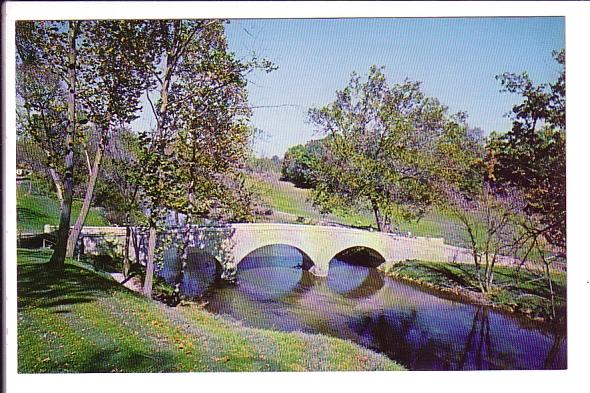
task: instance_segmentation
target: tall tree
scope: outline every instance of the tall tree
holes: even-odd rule
[[[67,127],[66,98],[66,92],[60,83],[60,79],[46,69],[45,65],[34,62],[22,62],[17,64],[16,82],[17,98],[23,102],[17,108],[17,132],[23,140],[33,144],[42,151],[41,162],[54,185],[59,204],[63,204],[63,184],[61,176],[64,160],[66,133]]]
[[[565,131],[566,127],[565,116],[565,50],[553,52],[554,58],[561,67],[557,80],[553,83],[534,84],[526,72],[520,74],[506,73],[496,76],[503,86],[502,91],[522,95],[523,101],[512,108],[511,117],[513,121],[512,129],[503,135],[495,134],[488,145],[491,160],[490,171],[490,178],[500,185],[516,187],[524,193],[527,202],[526,213],[540,215],[542,226],[537,229],[556,249],[565,251],[566,242],[566,172]]]
[[[45,45],[40,45],[39,50],[33,55],[35,59],[42,61],[48,68],[50,64],[67,88],[67,114],[64,153],[63,192],[63,198],[61,206],[60,219],[55,248],[48,265],[55,268],[63,267],[69,230],[74,182],[74,144],[77,128],[76,105],[77,79],[76,73],[77,63],[77,42],[80,31],[80,21],[68,21],[62,26],[55,22],[42,23],[35,33],[35,43],[45,42]]]
[[[46,21],[42,22],[18,22],[17,27],[17,69],[19,74],[17,91],[24,107],[21,124],[25,130],[46,153],[48,170],[55,184],[61,204],[60,227],[58,231],[58,238],[51,264],[57,266],[63,265],[64,257],[71,257],[80,232],[91,204],[100,166],[112,129],[133,120],[138,109],[138,100],[143,88],[145,57],[144,53],[145,43],[141,41],[142,22],[116,21]],[[88,173],[83,204],[73,229],[69,229],[74,183],[75,155],[85,153]],[[93,139],[97,147],[92,164],[85,139]]]
[[[80,233],[90,208],[103,157],[108,144],[114,132],[138,117],[140,96],[145,88],[149,62],[149,54],[145,50],[144,22],[130,21],[91,21],[85,23],[83,45],[87,46],[81,60],[80,75],[84,88],[80,99],[84,112],[96,135],[96,148],[93,161],[91,164],[88,150],[84,149],[88,170],[88,179],[84,198],[80,212],[68,238],[66,257],[72,257]]]
[[[408,220],[419,218],[438,197],[438,184],[445,175],[448,182],[453,180],[455,172],[444,168],[459,167],[459,162],[453,161],[453,156],[445,155],[444,161],[440,159],[445,151],[474,135],[465,123],[465,116],[461,113],[453,116],[449,115],[447,108],[436,99],[425,96],[420,87],[420,83],[407,80],[402,83],[389,86],[381,69],[373,65],[365,82],[354,72],[347,87],[337,93],[336,100],[327,106],[310,110],[309,116],[319,131],[330,136],[326,141],[326,151],[321,160],[314,160],[314,174],[317,179],[313,193],[314,202],[327,212],[342,206],[369,207],[373,211],[378,230],[383,230],[394,219]],[[463,144],[474,148],[473,157],[477,155],[478,143]]]
[[[214,20],[154,21],[149,27],[155,57],[152,69],[152,84],[146,95],[156,121],[156,129],[140,133],[140,148],[136,165],[135,183],[138,187],[138,196],[147,215],[149,246],[144,287],[144,294],[151,296],[155,264],[158,227],[166,213],[171,210],[183,213],[186,217],[183,221],[186,229],[182,230],[179,254],[183,267],[186,261],[185,249],[192,219],[229,207],[240,215],[247,215],[247,199],[236,169],[243,164],[251,130],[246,122],[250,113],[246,100],[245,75],[255,64],[238,61],[227,49],[222,21]]]

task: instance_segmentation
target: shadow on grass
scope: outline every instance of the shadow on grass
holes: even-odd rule
[[[468,290],[478,291],[477,285],[474,285],[475,279],[474,274],[467,269],[462,266],[456,266],[455,268],[459,270],[462,273],[460,274],[449,269],[449,267],[443,265],[439,266],[429,265],[423,265],[422,268],[426,271],[435,275],[444,277],[447,283],[453,283],[463,288],[470,289]],[[439,284],[445,284],[445,281],[443,281]]]
[[[509,288],[516,293],[539,296],[550,300],[551,293],[548,285],[546,276],[542,273],[535,273],[530,271],[522,270],[517,274],[516,271],[511,271],[503,269],[496,269],[495,274],[496,282]],[[555,296],[559,299],[565,299],[566,295],[566,286],[557,281],[553,276],[552,279],[552,284]]]
[[[79,358],[63,357],[53,360],[33,370],[28,369],[27,365],[19,364],[19,373],[101,373],[124,372],[173,372],[178,371],[178,358],[168,351],[149,352],[136,350],[132,350],[128,348],[116,348],[110,347],[104,349],[88,351],[83,354],[78,354]]]
[[[124,372],[166,372],[177,371],[177,363],[178,359],[169,352],[162,352],[150,353],[142,351],[124,349],[120,351],[116,351],[112,348],[96,351],[89,356],[81,363],[76,366],[76,372],[85,373]]]
[[[108,294],[109,290],[117,286],[116,282],[110,282],[84,269],[67,263],[63,270],[52,270],[47,268],[46,262],[49,258],[49,254],[33,250],[18,249],[18,270],[17,279],[18,307],[19,311],[25,308],[31,307],[51,309],[52,312],[64,312],[64,307],[75,304],[91,302]]]

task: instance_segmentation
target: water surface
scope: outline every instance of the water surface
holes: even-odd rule
[[[563,335],[555,334],[545,325],[489,308],[447,299],[420,288],[386,276],[375,268],[356,265],[337,258],[331,261],[328,278],[317,278],[301,267],[306,266],[303,254],[291,247],[278,245],[261,249],[249,255],[238,265],[237,284],[232,286],[222,285],[215,279],[219,272],[214,259],[203,253],[192,253],[180,288],[186,296],[203,298],[207,303],[206,309],[212,312],[229,315],[251,326],[284,331],[299,331],[325,334],[349,340],[384,354],[412,370],[553,369],[566,368],[566,339]],[[167,280],[173,280],[178,270],[173,251],[168,254],[162,274]]]

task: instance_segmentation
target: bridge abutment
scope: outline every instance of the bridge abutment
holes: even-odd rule
[[[317,277],[327,277],[328,275],[328,268],[327,266],[317,265],[314,264],[309,270],[310,273]]]

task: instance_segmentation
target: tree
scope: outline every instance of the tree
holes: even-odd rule
[[[347,87],[337,93],[336,101],[324,107],[311,109],[309,115],[317,130],[329,136],[326,140],[326,151],[319,160],[315,160],[313,170],[316,180],[313,192],[314,203],[329,212],[341,206],[362,208],[368,205],[374,214],[377,227],[380,231],[390,225],[392,219],[418,219],[439,197],[440,183],[464,180],[456,173],[464,164],[444,152],[454,146],[465,146],[462,157],[470,156],[469,163],[477,161],[480,150],[476,135],[466,124],[464,114],[449,115],[447,108],[434,98],[426,97],[420,88],[420,83],[407,80],[400,84],[389,86],[381,69],[373,65],[365,82],[354,72]]]
[[[248,160],[248,164],[247,168],[249,172],[263,174],[267,175],[272,174],[279,174],[281,171],[282,160],[276,155],[271,158],[263,157],[256,157],[252,152]]]
[[[55,97],[59,103],[49,101],[45,103],[24,101],[31,130],[43,130],[48,135],[60,134],[53,132],[54,127],[66,127],[61,132],[64,144],[60,146],[63,158],[62,181],[63,187],[59,225],[54,252],[49,261],[49,267],[63,268],[69,231],[74,185],[74,146],[78,125],[76,102],[76,94],[78,90],[78,82],[76,72],[78,65],[78,51],[77,44],[80,33],[80,21],[69,21],[64,23],[56,22],[24,22],[17,24],[17,52],[21,62],[20,69],[28,72],[38,70],[52,82],[48,90],[39,89],[39,84],[33,87],[33,91],[41,92],[41,94],[27,92],[23,99],[31,99],[50,100]],[[57,113],[63,103],[67,111],[67,115],[62,117]],[[20,78],[20,82],[31,82],[31,78]],[[50,153],[50,165],[57,154]],[[51,114],[51,119],[43,119],[43,114]],[[37,67],[29,67],[34,63],[38,63]],[[20,92],[26,92],[27,88],[21,88]],[[67,92],[62,96],[60,88]],[[56,182],[59,194],[61,186]],[[56,147],[52,140],[49,146]],[[18,33],[23,33],[20,37]]]
[[[511,117],[513,121],[511,130],[501,135],[495,134],[488,145],[491,162],[490,178],[500,186],[515,187],[521,190],[527,202],[526,213],[540,215],[543,226],[537,229],[555,249],[565,251],[566,241],[566,216],[565,125],[565,53],[563,49],[552,54],[561,68],[557,81],[553,83],[535,85],[526,72],[520,74],[506,73],[497,76],[503,87],[502,91],[519,94],[523,97],[523,101],[512,108]]]
[[[17,68],[17,95],[23,102],[17,111],[17,132],[24,142],[28,141],[43,152],[42,161],[54,185],[59,204],[63,204],[63,185],[60,173],[63,173],[63,169],[67,125],[66,106],[66,93],[60,84],[59,80],[40,64],[30,63],[18,63]]]
[[[493,287],[494,269],[500,258],[507,256],[517,255],[527,242],[527,238],[522,236],[517,223],[522,220],[524,203],[522,198],[516,190],[496,190],[488,183],[484,183],[466,193],[454,189],[448,189],[446,195],[445,208],[462,223],[468,246],[472,254],[477,273],[477,283],[481,292],[486,294]]]
[[[20,123],[23,129],[46,153],[49,172],[55,184],[61,204],[61,213],[56,245],[50,264],[58,267],[63,266],[64,258],[72,256],[80,232],[90,207],[103,155],[113,128],[133,119],[138,108],[138,100],[142,90],[142,43],[136,39],[141,32],[141,26],[138,22],[115,21],[52,21],[48,22],[18,22],[17,27],[17,92],[24,108]],[[76,157],[84,152],[88,171],[88,179],[81,211],[72,230],[70,231],[70,214],[74,189]],[[91,139],[97,146],[92,164],[88,150]]]
[[[310,157],[304,145],[299,144],[291,147],[286,151],[281,168],[281,175],[282,179],[293,183],[295,186],[303,188],[311,188],[311,174]]]
[[[84,112],[87,118],[91,122],[97,136],[96,149],[92,165],[86,148],[84,152],[88,165],[88,180],[84,198],[80,212],[68,238],[66,257],[72,257],[80,233],[91,205],[100,168],[105,151],[114,131],[136,119],[139,108],[139,100],[147,78],[147,57],[144,51],[143,22],[125,21],[91,21],[85,23],[83,45],[87,46],[80,70],[84,88],[81,99]]]
[[[237,169],[244,165],[251,128],[246,125],[251,111],[247,105],[245,73],[255,65],[238,61],[227,49],[222,20],[167,21],[153,21],[147,28],[154,57],[151,69],[150,87],[146,95],[156,122],[156,129],[139,132],[139,147],[132,180],[136,187],[139,204],[147,213],[146,218],[149,235],[144,294],[151,296],[154,270],[157,257],[156,240],[158,228],[167,212],[174,211],[184,214],[180,236],[179,258],[181,262],[181,277],[186,263],[186,248],[191,224],[196,217],[211,216],[221,219],[228,209],[239,219],[248,215],[248,197],[243,190],[243,184]],[[156,101],[152,100],[152,95],[156,95]]]
[[[314,168],[316,164],[315,161],[321,159],[325,152],[326,138],[318,140],[311,140],[304,145],[296,145],[289,148],[285,154],[281,169],[282,178],[293,183],[298,187],[305,188],[313,188],[315,181]]]

